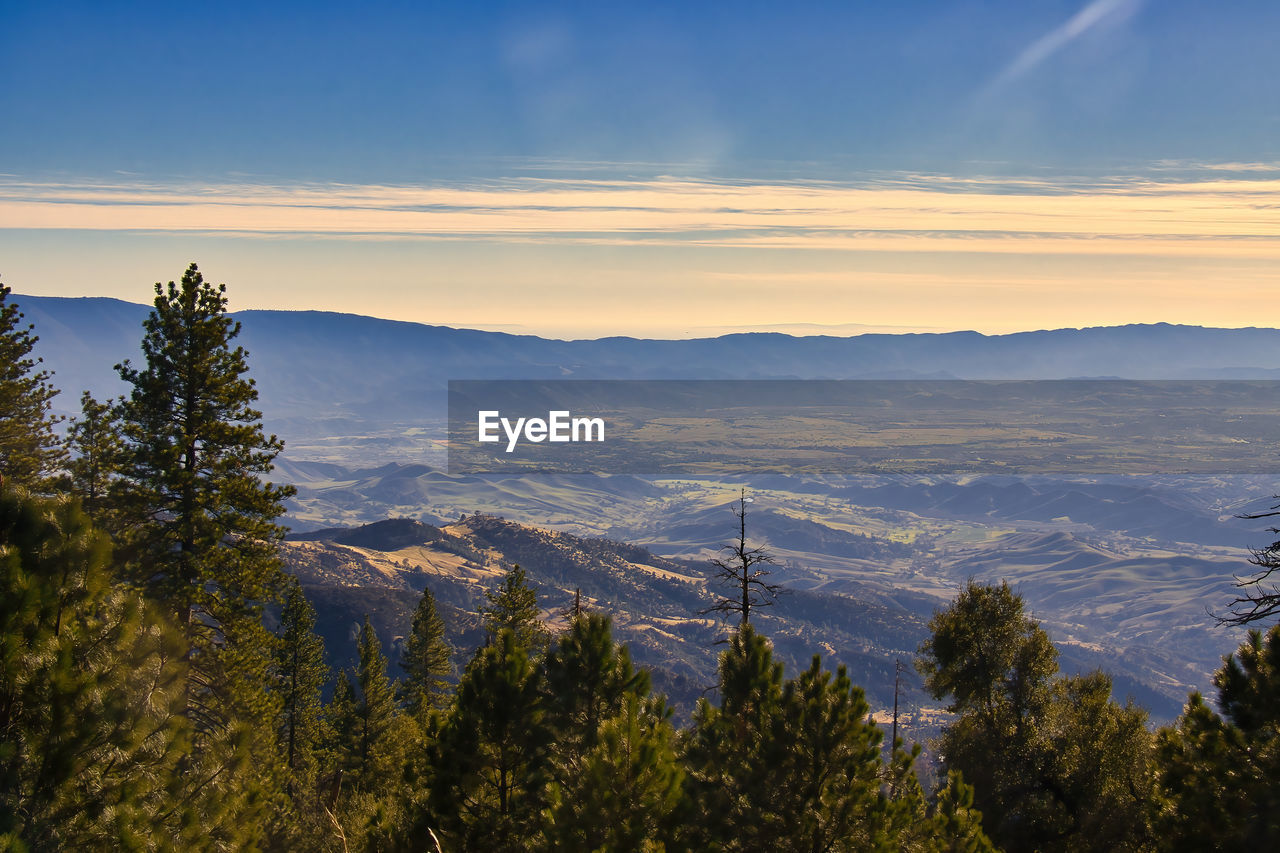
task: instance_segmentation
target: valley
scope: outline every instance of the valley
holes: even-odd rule
[[[591,606],[613,613],[621,635],[685,710],[714,678],[715,642],[725,627],[697,614],[714,599],[707,582],[707,561],[734,533],[730,504],[744,485],[755,499],[748,514],[748,538],[777,557],[775,576],[791,592],[758,616],[790,668],[803,666],[814,651],[848,666],[879,709],[892,705],[893,660],[911,659],[934,609],[946,603],[967,579],[1010,583],[1050,633],[1069,672],[1102,668],[1112,674],[1119,698],[1132,695],[1162,721],[1177,715],[1189,689],[1205,690],[1222,656],[1237,645],[1242,632],[1216,627],[1211,613],[1224,611],[1233,594],[1232,578],[1248,570],[1246,545],[1269,541],[1258,523],[1238,519],[1240,493],[1266,494],[1261,478],[1114,479],[1095,482],[997,478],[928,482],[874,478],[768,478],[729,482],[586,476],[461,477],[410,465],[357,469],[285,461],[281,469],[300,485],[290,516],[296,538],[321,538],[290,549],[335,548],[350,554],[347,568],[315,576],[318,583],[396,590],[405,614],[423,584],[455,610],[464,658],[481,640],[473,615],[486,587],[518,562],[539,586],[546,615],[555,623],[579,589]],[[334,525],[354,528],[390,518],[413,519],[434,537],[430,542],[360,544],[351,531],[305,532]],[[908,706],[923,713],[933,706],[911,675]]]

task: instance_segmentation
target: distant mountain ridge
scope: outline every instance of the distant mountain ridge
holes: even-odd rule
[[[1051,330],[995,335],[967,332],[798,337],[759,332],[689,340],[657,340],[622,337],[567,341],[315,311],[248,310],[236,313],[268,423],[282,432],[306,421],[309,431],[321,420],[341,429],[345,422],[418,422],[438,416],[449,379],[530,378],[704,379],[765,378],[888,378],[1037,379],[1119,377],[1135,379],[1280,378],[1280,329],[1222,329],[1162,324]],[[102,398],[123,390],[111,366],[126,358],[136,358],[147,306],[104,297],[69,298],[13,295],[41,339],[36,349],[64,393],[55,401],[60,411],[73,411],[83,388]]]

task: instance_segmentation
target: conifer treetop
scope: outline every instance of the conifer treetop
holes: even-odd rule
[[[24,316],[17,304],[9,301],[10,288],[0,281],[0,477],[16,485],[43,490],[60,466],[66,454],[53,428],[62,419],[51,414],[52,399],[60,392],[50,384],[51,372],[38,368],[43,359],[31,355],[39,338],[34,333],[34,324],[23,324]]]

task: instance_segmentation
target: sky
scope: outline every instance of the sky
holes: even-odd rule
[[[150,300],[152,282],[177,279],[190,261],[227,286],[233,308],[317,309],[557,337],[690,337],[741,330],[844,334],[872,331],[1023,330],[1159,321],[1233,327],[1280,324],[1280,4],[1252,0],[1223,4],[1169,0],[1072,0],[880,3],[345,3],[0,3],[0,276],[16,293]]]

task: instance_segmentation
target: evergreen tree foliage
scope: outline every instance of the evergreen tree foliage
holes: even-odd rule
[[[315,612],[296,580],[291,579],[286,589],[280,624],[274,671],[276,689],[280,696],[280,708],[276,728],[279,749],[282,755],[286,774],[286,791],[300,804],[305,804],[316,786],[318,753],[324,735],[321,694],[330,674],[324,659],[324,642],[315,632]]]
[[[984,586],[970,581],[950,607],[935,614],[929,625],[933,635],[922,646],[918,666],[935,698],[951,697],[949,709],[958,715],[943,733],[940,744],[947,769],[960,771],[975,788],[975,801],[984,816],[984,828],[994,842],[1006,850],[1139,850],[1150,846],[1149,831],[1151,738],[1146,729],[1146,712],[1131,703],[1120,707],[1111,697],[1111,680],[1101,673],[1068,678],[1056,677],[1056,652],[1044,631],[1024,613],[1022,599],[1005,586]]]
[[[557,850],[663,850],[673,838],[672,818],[681,803],[683,774],[674,751],[675,732],[670,722],[671,713],[662,699],[646,699],[634,692],[624,692],[618,712],[601,723],[593,746],[576,766],[576,772],[551,786],[545,833],[549,848]]]
[[[776,789],[780,800],[773,805],[781,820],[781,850],[873,849],[877,840],[875,831],[886,819],[885,804],[881,799],[880,731],[867,720],[870,709],[861,689],[853,686],[842,666],[834,676],[821,668],[821,660],[815,655],[809,669],[784,685],[781,703],[782,711],[774,725]]]
[[[946,784],[937,794],[930,824],[927,828],[928,837],[921,840],[917,849],[942,853],[994,853],[997,849],[982,829],[982,815],[974,806],[974,789],[963,781],[961,774],[956,771],[949,771]]]
[[[7,849],[156,849],[173,847],[183,832],[174,815],[170,783],[187,744],[185,721],[180,715],[181,680],[179,635],[136,594],[112,586],[109,542],[70,499],[34,499],[5,488],[0,497],[0,739],[0,847]]]
[[[335,698],[335,706],[342,714],[335,719],[339,755],[337,765],[342,771],[340,787],[347,794],[387,790],[400,776],[404,745],[400,740],[400,715],[395,702],[393,689],[386,672],[386,661],[381,644],[367,616],[359,634],[359,660],[353,679],[349,679],[346,695]]]
[[[405,800],[405,751],[413,737],[412,725],[399,711],[386,670],[386,660],[374,629],[366,616],[359,637],[359,660],[353,676],[341,675],[330,713],[333,729],[333,745],[331,749],[333,821],[338,825],[347,850],[391,850],[398,826],[405,819],[401,811]]]
[[[998,586],[985,586],[971,580],[950,607],[935,614],[929,624],[931,636],[922,644],[917,664],[931,693],[937,698],[952,697],[947,710],[962,714],[973,713],[993,727],[1003,706],[1014,713],[1019,724],[1045,697],[1049,678],[1057,671],[1057,653],[1040,625],[1025,615],[1023,601],[1003,582]]]
[[[627,696],[647,696],[650,688],[648,672],[633,667],[628,649],[613,642],[610,617],[604,614],[584,612],[573,620],[568,631],[559,638],[548,653],[544,661],[547,723],[555,733],[555,753],[557,770],[565,775],[576,775],[579,761],[594,746],[602,723],[621,711]]]
[[[334,799],[340,793],[347,776],[353,772],[354,760],[357,753],[355,745],[358,741],[360,725],[357,703],[357,691],[352,681],[351,673],[344,669],[337,673],[332,697],[324,710],[325,730],[328,740],[326,744],[324,773],[330,799]]]
[[[678,814],[682,823],[678,840],[690,849],[722,850],[837,851],[992,849],[975,823],[968,788],[957,787],[947,795],[961,803],[948,818],[936,809],[931,815],[913,768],[920,749],[892,751],[892,763],[885,767],[880,754],[881,732],[869,718],[869,708],[862,690],[853,685],[842,667],[834,675],[822,669],[820,658],[796,678],[784,682],[781,665],[773,660],[770,644],[747,623],[741,627],[720,659],[720,706],[700,701],[684,746],[686,803]]]
[[[14,486],[21,486],[37,490],[46,490],[61,467],[65,454],[54,428],[59,419],[51,415],[52,399],[58,392],[50,383],[51,373],[37,368],[42,359],[32,357],[32,351],[38,339],[31,324],[23,324],[24,316],[17,305],[9,300],[12,289],[0,282],[0,479]]]
[[[139,370],[126,361],[118,372],[134,388],[121,409],[127,449],[123,472],[131,520],[130,543],[137,573],[159,598],[171,604],[193,635],[204,633],[203,622],[218,626],[242,616],[259,617],[259,603],[276,596],[283,581],[274,547],[285,531],[274,522],[284,511],[282,503],[294,490],[261,482],[283,445],[276,438],[263,435],[260,412],[252,408],[258,394],[251,379],[244,376],[248,369],[244,348],[231,346],[241,327],[226,314],[225,285],[210,286],[192,263],[179,284],[157,285],[153,311],[145,322],[142,349],[147,365]]]
[[[1199,693],[1193,693],[1177,725],[1160,731],[1158,744],[1160,787],[1164,801],[1157,824],[1166,849],[1178,851],[1208,850],[1253,851],[1270,848],[1280,830],[1280,670],[1280,626],[1274,626],[1264,634],[1254,629],[1214,677],[1220,712],[1210,708]]]
[[[107,515],[109,504],[109,492],[124,460],[124,443],[121,430],[118,402],[100,403],[86,390],[81,397],[81,415],[73,419],[68,430],[67,445],[72,455],[67,464],[71,491],[80,498],[83,508],[98,525],[110,531],[111,525]]]
[[[544,699],[540,675],[526,647],[511,628],[503,628],[489,645],[479,650],[462,676],[453,706],[437,740],[431,746],[430,813],[418,821],[423,836],[428,827],[441,835],[446,849],[472,851],[518,851],[527,849],[527,840],[537,834],[544,804],[547,778],[547,751],[552,735],[544,719]]]
[[[883,772],[884,782],[880,804],[872,811],[867,843],[873,849],[927,853],[995,853],[996,848],[982,829],[982,815],[973,806],[973,788],[965,784],[959,772],[949,771],[946,784],[929,801],[914,770],[922,749],[917,743],[910,749],[894,749]]]
[[[770,849],[780,841],[784,818],[774,809],[773,761],[780,745],[771,742],[781,710],[783,673],[782,664],[774,661],[768,639],[756,633],[749,623],[743,624],[720,659],[720,706],[700,699],[685,748],[686,791],[693,813],[685,827],[687,844],[696,849],[740,850]]]
[[[225,286],[210,286],[192,263],[179,284],[157,285],[153,310],[145,322],[141,347],[146,366],[118,365],[118,372],[133,388],[120,410],[126,447],[119,484],[122,543],[132,579],[173,615],[186,636],[184,709],[197,737],[182,778],[188,789],[176,797],[211,842],[242,846],[257,844],[264,810],[270,810],[279,778],[272,721],[276,720],[278,697],[270,691],[274,638],[262,623],[262,606],[279,597],[283,578],[276,546],[284,531],[276,522],[292,489],[263,482],[282,443],[263,434],[243,348],[231,346],[240,329],[226,314]]]
[[[444,706],[450,687],[448,677],[452,670],[450,661],[452,649],[444,637],[445,631],[443,622],[438,614],[434,597],[429,589],[425,588],[413,615],[410,629],[400,663],[406,675],[400,686],[401,699],[412,718],[422,722],[430,710]]]
[[[1122,706],[1112,698],[1112,679],[1100,670],[1089,673],[1055,679],[1051,696],[1042,718],[1037,721],[1034,754],[1043,765],[1042,777],[1053,791],[1052,806],[1046,810],[1045,824],[1056,825],[1060,842],[1045,842],[1045,849],[1111,851],[1151,850],[1154,840],[1149,830],[1153,794],[1154,738],[1147,727],[1148,713],[1130,700]]]
[[[503,578],[498,588],[485,593],[487,604],[481,607],[481,614],[484,626],[491,640],[495,638],[504,630],[513,631],[516,642],[531,652],[537,652],[544,648],[551,635],[542,621],[535,588],[529,583],[526,573],[519,565],[515,565]]]

